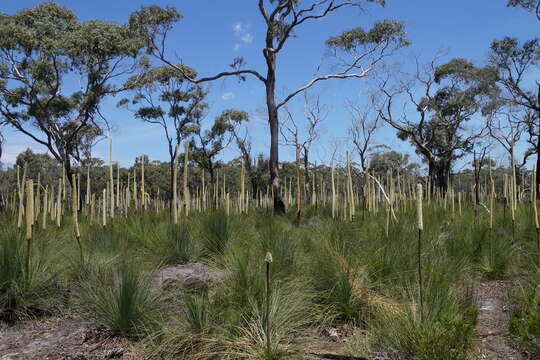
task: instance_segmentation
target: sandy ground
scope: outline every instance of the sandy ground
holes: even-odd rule
[[[508,292],[512,287],[511,281],[494,280],[476,284],[475,291],[476,300],[479,312],[476,330],[477,335],[475,351],[471,357],[474,360],[521,360],[519,352],[513,348],[511,339],[509,335],[509,315],[507,306],[505,304]]]
[[[105,328],[89,324],[77,317],[49,317],[22,321],[13,326],[3,326],[0,330],[0,360],[35,360],[40,359],[69,360],[120,359],[142,359],[141,350],[127,340],[112,336]]]

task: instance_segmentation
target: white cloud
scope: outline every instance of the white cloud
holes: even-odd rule
[[[233,51],[238,51],[240,49],[241,45],[238,43],[236,43],[233,49],[235,50]]]
[[[234,30],[237,35],[241,35],[245,30],[241,22],[238,23],[234,24],[233,27]]]
[[[242,22],[238,22],[234,24],[233,25],[233,29],[236,36],[242,41],[247,44],[251,44],[254,38],[252,34],[248,31],[250,27],[250,25],[243,24]],[[240,48],[239,44],[236,44],[234,48],[235,52],[236,51]]]
[[[241,37],[241,40],[244,42],[249,44],[252,43],[253,39],[253,36],[251,34],[247,33]]]
[[[226,101],[231,100],[235,97],[234,93],[230,92],[226,92],[222,94],[222,99]]]

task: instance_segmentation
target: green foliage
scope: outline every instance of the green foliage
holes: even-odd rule
[[[211,322],[209,310],[210,305],[207,293],[199,294],[190,294],[186,292],[182,295],[183,305],[183,313],[185,320],[188,324],[190,329],[193,333],[202,334],[208,331],[211,327]]]
[[[11,312],[38,305],[39,301],[45,298],[48,289],[52,283],[55,275],[52,266],[52,260],[46,239],[41,239],[44,241],[38,246],[36,244],[32,250],[32,255],[29,268],[27,273],[25,266],[26,258],[26,241],[22,233],[17,230],[15,224],[6,224],[7,226],[0,230],[0,317],[5,312]]]
[[[143,43],[127,26],[96,20],[79,22],[73,12],[53,2],[44,2],[32,8],[22,10],[12,15],[2,14],[0,18],[0,48],[2,52],[0,59],[0,113],[6,123],[43,145],[69,170],[71,159],[81,160],[82,154],[88,152],[88,148],[102,132],[97,113],[103,98],[119,90],[112,83],[113,78],[129,72],[128,59],[136,57]],[[72,80],[77,86],[66,86]],[[70,93],[69,88],[78,89]]]
[[[329,209],[323,206],[306,208],[307,220],[296,227],[294,217],[270,217],[264,209],[250,209],[250,213],[227,218],[221,208],[201,214],[195,211],[175,225],[170,225],[167,211],[139,213],[113,219],[106,228],[88,224],[86,216],[80,216],[84,258],[82,262],[73,241],[72,224],[68,216],[61,229],[36,230],[35,259],[52,259],[46,245],[54,238],[61,261],[59,277],[73,296],[62,299],[71,310],[110,328],[116,333],[129,336],[146,336],[150,355],[165,358],[204,359],[212,358],[269,359],[285,358],[290,354],[305,350],[303,343],[315,341],[321,325],[329,322],[334,326],[345,324],[364,328],[371,335],[350,341],[347,352],[368,357],[373,350],[395,349],[411,358],[424,359],[464,359],[474,335],[475,316],[467,284],[477,277],[500,278],[528,272],[531,280],[513,308],[513,332],[527,354],[533,353],[537,329],[537,274],[533,273],[535,258],[526,252],[535,252],[536,238],[527,205],[520,205],[516,216],[515,245],[510,242],[510,220],[502,215],[503,207],[497,204],[492,234],[486,231],[486,216],[483,212],[479,224],[475,225],[471,204],[463,201],[463,216],[452,218],[439,201],[432,199],[425,207],[422,260],[424,279],[424,308],[420,311],[416,270],[416,233],[411,201],[396,207],[397,221],[392,221],[386,236],[386,211],[368,212],[351,222],[330,218]],[[159,288],[151,271],[165,262],[172,264],[197,261],[201,255],[220,275],[218,280],[206,282],[201,286],[175,285]],[[24,256],[24,241],[19,233],[19,241],[11,237],[0,238],[2,261],[8,265],[0,267],[0,277],[14,279],[17,284],[23,284],[21,272]],[[270,353],[265,350],[266,322],[265,254],[268,250],[273,253],[270,315],[272,347]],[[49,283],[22,294],[18,287],[2,288],[2,292],[17,295],[17,306],[31,306],[38,300],[48,299],[43,291]],[[40,275],[50,279],[51,268],[40,267]],[[14,215],[10,213],[0,218],[8,224]],[[156,319],[157,311],[164,316]]]
[[[129,21],[129,28],[145,40],[145,44],[149,52],[156,47],[153,41],[157,35],[166,31],[172,28],[173,24],[181,20],[182,16],[175,7],[169,6],[163,8],[156,5],[152,5],[148,6],[143,6],[137,11],[131,14]]]
[[[357,254],[358,248],[353,244],[359,240],[355,238],[351,228],[332,223],[324,232],[307,244],[309,257],[308,268],[308,275],[321,303],[333,306],[337,317],[342,320],[359,323],[364,320],[367,310],[353,287],[357,283],[365,285],[364,274],[353,254]]]
[[[172,264],[185,263],[196,260],[199,254],[200,249],[200,245],[195,238],[193,222],[189,222],[184,220],[177,225],[160,226],[155,234],[157,243],[152,246],[158,253],[160,257],[165,264]]]
[[[309,327],[315,327],[322,323],[329,314],[324,311],[328,309],[316,305],[312,294],[302,288],[289,285],[287,288],[273,288],[270,300],[268,319],[263,305],[251,302],[251,311],[245,315],[245,322],[240,329],[240,341],[247,345],[243,350],[247,354],[258,358],[270,360],[283,358],[287,353],[300,343],[302,338],[306,338],[306,333]],[[265,325],[267,320],[270,320],[270,331],[271,347],[269,353],[266,348],[266,329]]]
[[[433,282],[429,280],[424,289],[424,315],[423,320],[420,314],[419,304],[415,294],[419,291],[411,286],[407,291],[410,295],[404,297],[409,300],[403,304],[402,311],[398,313],[378,313],[370,323],[369,327],[375,336],[380,346],[396,349],[408,356],[421,360],[467,359],[469,348],[471,344],[471,338],[474,332],[474,319],[476,314],[472,308],[471,298],[464,302],[447,283]]]
[[[216,160],[216,156],[229,144],[232,139],[232,134],[236,126],[249,119],[247,112],[233,109],[225,109],[219,116],[215,117],[214,122],[210,128],[205,130],[200,125],[196,130],[196,136],[191,143],[191,157],[199,166],[210,173],[211,181],[214,181],[214,172]]]
[[[371,154],[369,162],[369,166],[370,172],[373,172],[379,175],[385,175],[389,173],[394,173],[394,174],[398,171],[402,174],[413,169],[419,165],[415,163],[409,164],[409,155],[397,151],[391,150],[385,151],[375,152]]]
[[[392,44],[397,48],[408,46],[410,43],[404,31],[404,25],[397,21],[388,19],[382,21],[376,22],[374,26],[367,32],[359,27],[343,32],[341,35],[332,37],[326,41],[328,47],[350,52],[364,46],[384,44]]]
[[[540,266],[537,261],[533,265],[528,278],[525,282],[521,290],[517,292],[517,295],[513,296],[514,304],[511,316],[511,332],[516,338],[524,355],[532,359],[540,357],[540,286],[538,283],[538,278],[540,275]]]
[[[154,324],[156,318],[157,300],[151,289],[151,277],[140,269],[136,262],[129,262],[123,261],[117,264],[110,263],[95,267],[88,274],[88,278],[81,283],[78,295],[81,304],[90,317],[109,328],[116,333],[126,335],[141,335],[144,329]]]
[[[235,227],[234,220],[228,217],[221,211],[213,211],[202,219],[201,229],[202,229],[203,252],[210,256],[223,255],[229,243],[234,235]]]
[[[527,10],[528,11],[533,12],[535,13],[537,18],[540,20],[540,1],[536,0],[507,0],[507,6],[512,7],[521,7]]]

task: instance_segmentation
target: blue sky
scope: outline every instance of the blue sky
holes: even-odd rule
[[[340,11],[322,20],[310,23],[299,29],[283,50],[278,61],[278,98],[303,84],[311,77],[321,62],[326,62],[324,40],[356,25],[368,28],[376,19],[393,18],[404,22],[412,45],[392,60],[408,64],[413,54],[428,59],[443,49],[447,54],[447,60],[454,57],[464,57],[479,65],[484,63],[491,40],[510,35],[522,39],[534,37],[540,24],[533,15],[520,9],[507,8],[504,0],[456,0],[450,1],[418,0],[388,0],[385,9],[372,4],[365,13],[355,10]],[[216,0],[152,1],[124,0],[63,0],[58,3],[73,10],[82,21],[94,18],[123,23],[127,21],[130,13],[143,5],[155,4],[176,6],[184,16],[171,34],[168,44],[171,54],[177,54],[183,62],[196,68],[200,75],[210,75],[227,69],[235,56],[244,56],[249,67],[264,73],[265,68],[261,54],[264,28],[255,0],[220,1]],[[347,99],[361,102],[368,83],[360,79],[349,80],[330,80],[315,87],[311,93],[319,95],[328,108],[328,116],[322,126],[321,138],[315,146],[312,157],[319,163],[328,162],[336,144],[342,153],[353,148],[348,144],[346,131],[351,117],[344,105]],[[116,108],[117,97],[106,100],[102,109],[113,125],[114,158],[123,165],[131,165],[137,155],[145,153],[152,159],[167,160],[167,151],[160,128],[137,121],[131,113]],[[209,101],[212,107],[207,119],[209,123],[223,108],[236,108],[248,111],[251,116],[249,129],[254,141],[254,151],[267,154],[269,141],[268,128],[259,114],[264,107],[264,89],[259,81],[252,79],[242,83],[231,78],[211,83]],[[11,163],[19,152],[28,147],[41,152],[45,150],[25,137],[6,128],[5,133],[6,141],[3,162]],[[376,143],[384,144],[401,151],[412,153],[410,145],[395,138],[395,133],[386,126],[377,135]],[[34,6],[41,1],[18,0],[0,2],[0,12],[9,13]],[[302,101],[292,101],[289,108],[302,120]],[[225,160],[239,155],[232,143],[222,154]],[[281,160],[291,160],[294,155],[292,149],[282,147],[280,154]],[[108,145],[103,141],[94,151],[96,156],[105,157]]]

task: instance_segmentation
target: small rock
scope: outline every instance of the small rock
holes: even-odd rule
[[[338,342],[340,338],[339,339],[339,335],[337,329],[332,327],[326,327],[328,328],[324,328],[322,332],[323,336],[330,338],[330,340],[335,341],[333,342]]]
[[[104,358],[105,359],[118,359],[123,357],[124,349],[121,347],[117,347],[119,348],[116,348],[106,351]]]

